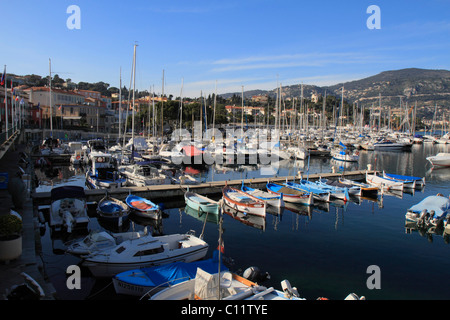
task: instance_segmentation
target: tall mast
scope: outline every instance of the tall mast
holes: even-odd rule
[[[51,84],[52,80],[51,71],[51,59],[49,58],[49,92],[50,116],[50,123],[51,137],[53,137],[53,130],[52,117],[53,113],[52,102],[52,95]]]
[[[136,49],[137,45],[135,43],[134,47],[133,62],[133,94],[132,113],[132,142],[134,147],[134,135],[135,127],[134,129],[135,121],[134,122],[135,114],[135,79],[136,61]]]
[[[181,139],[182,120],[183,108],[183,102],[182,98],[183,92],[184,78],[182,78],[182,82],[180,94],[180,133],[179,131],[180,139]]]
[[[241,114],[241,129],[244,130],[243,124],[244,110],[244,86],[242,86],[242,99]]]
[[[121,136],[121,122],[122,114],[121,109],[122,111],[122,107],[121,105],[122,101],[121,97],[122,97],[121,89],[122,85],[121,78],[121,67],[120,67],[119,84],[119,140]]]
[[[4,71],[4,80],[5,98],[5,114],[6,128],[5,126],[6,132],[6,138],[8,141],[9,137],[9,134],[8,129],[9,131],[8,124],[8,112],[7,95],[7,87],[6,70],[6,66],[5,64]]]
[[[163,143],[163,127],[164,123],[163,116],[163,111],[164,93],[164,70],[163,68],[162,79],[162,86],[161,103],[161,146]]]

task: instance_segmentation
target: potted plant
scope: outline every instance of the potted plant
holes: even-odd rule
[[[7,262],[11,260],[17,259],[22,253],[22,220],[18,214],[14,212],[15,213],[4,214],[0,215],[0,261]]]

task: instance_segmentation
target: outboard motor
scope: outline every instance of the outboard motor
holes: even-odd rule
[[[288,280],[284,280],[281,282],[281,286],[284,293],[287,298],[295,297],[299,297],[299,295],[298,291],[296,287],[292,287],[289,281]]]
[[[266,272],[266,273],[261,272],[258,267],[252,266],[244,270],[243,277],[251,281],[259,283],[263,282],[269,279],[270,279],[270,277],[269,273]]]

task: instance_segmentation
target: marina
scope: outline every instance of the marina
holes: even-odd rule
[[[271,275],[263,282],[263,286],[279,288],[279,284],[285,279],[298,289],[300,297],[313,300],[319,297],[341,300],[352,292],[370,299],[449,299],[449,294],[438,278],[430,278],[429,274],[448,269],[450,260],[446,258],[450,240],[444,230],[425,231],[418,228],[404,217],[408,209],[428,196],[441,193],[448,197],[450,192],[448,184],[449,169],[434,169],[426,159],[429,155],[448,151],[449,145],[429,144],[417,144],[405,152],[359,150],[359,162],[337,163],[330,158],[311,157],[309,161],[292,159],[281,163],[275,176],[263,176],[258,166],[237,166],[230,168],[212,166],[190,167],[189,171],[201,184],[181,186],[176,184],[108,189],[108,194],[123,200],[131,193],[150,199],[162,209],[162,219],[144,219],[130,213],[129,222],[120,227],[103,223],[95,214],[96,202],[106,195],[103,189],[90,189],[85,186],[85,168],[66,165],[53,167],[50,173],[47,168],[35,168],[40,184],[32,196],[37,205],[45,210],[49,203],[49,191],[57,185],[84,185],[90,219],[89,231],[128,232],[148,232],[154,235],[182,234],[192,230],[210,246],[204,258],[210,258],[218,242],[219,219],[216,214],[200,212],[189,207],[184,197],[186,190],[206,196],[215,202],[221,200],[223,186],[228,185],[239,189],[244,185],[265,190],[268,181],[282,184],[288,181],[299,181],[299,171],[303,179],[313,181],[342,178],[347,181],[365,181],[365,173],[383,175],[383,171],[404,176],[425,177],[426,184],[418,189],[407,188],[400,190],[385,188],[374,196],[350,196],[348,200],[315,201],[312,205],[285,202],[282,208],[270,207],[264,216],[247,214],[228,208],[224,209],[223,222],[224,259],[233,273],[241,274],[252,265]],[[59,299],[134,299],[138,298],[117,294],[114,290],[111,279],[94,277],[88,269],[82,268],[81,290],[68,290],[65,283],[67,266],[81,263],[81,259],[65,252],[67,236],[52,235],[47,228],[41,234],[44,269],[55,288]],[[381,274],[381,289],[369,289],[366,282],[370,275],[367,270],[372,265],[380,266]]]

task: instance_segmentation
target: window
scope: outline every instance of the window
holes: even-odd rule
[[[122,246],[118,248],[117,247],[116,252],[119,254],[125,250],[125,247]]]
[[[142,256],[150,255],[164,252],[164,250],[162,246],[161,246],[158,248],[149,249],[145,250],[139,251],[134,255],[135,257]]]

